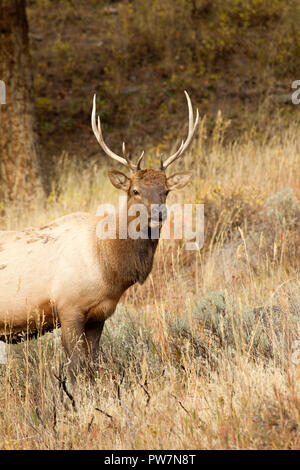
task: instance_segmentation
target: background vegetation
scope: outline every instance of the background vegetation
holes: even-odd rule
[[[182,90],[187,89],[202,115],[207,115],[208,132],[214,128],[218,109],[222,111],[225,120],[230,119],[232,123],[224,136],[231,139],[251,129],[254,137],[262,137],[273,112],[280,112],[283,118],[280,125],[299,118],[299,110],[287,97],[300,66],[300,34],[298,24],[300,5],[298,0],[283,1],[247,0],[156,0],[149,2],[142,0],[104,1],[28,0],[28,16],[39,129],[46,160],[55,158],[63,149],[85,160],[102,161],[90,127],[91,97],[97,92],[98,105],[108,143],[119,150],[124,139],[130,151],[139,153],[141,147],[151,154],[160,149],[167,152],[179,136],[178,132],[186,121],[186,105]],[[262,113],[262,107],[269,112]]]
[[[78,448],[113,449],[300,449],[300,366],[292,362],[293,341],[300,340],[300,170],[299,109],[286,98],[299,67],[298,1],[227,0],[197,1],[187,0],[96,2],[38,0],[28,4],[32,58],[34,63],[36,103],[44,160],[51,182],[51,192],[46,202],[40,198],[21,204],[5,201],[1,207],[1,229],[16,229],[31,225],[42,225],[50,219],[79,210],[95,212],[99,203],[117,200],[118,194],[107,181],[106,157],[101,155],[90,128],[91,97],[96,90],[107,142],[117,151],[124,139],[136,153],[143,147],[147,153],[147,165],[156,166],[159,152],[169,153],[182,135],[188,117],[182,89],[188,90],[202,117],[197,135],[187,156],[177,167],[194,168],[194,180],[188,189],[170,195],[170,201],[205,203],[205,244],[199,252],[186,252],[183,240],[160,241],[153,271],[143,286],[134,286],[125,293],[114,316],[107,321],[102,340],[102,363],[94,383],[80,376],[81,386],[73,390],[65,376],[59,330],[40,339],[8,348],[8,366],[0,366],[0,449],[65,449]]]

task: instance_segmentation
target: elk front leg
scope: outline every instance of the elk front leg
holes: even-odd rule
[[[61,319],[62,339],[62,344],[67,356],[68,356],[70,362],[69,367],[72,382],[75,382],[77,374],[82,370],[88,368],[88,347],[87,340],[85,334],[84,322],[82,317],[79,314],[77,317],[70,319]]]
[[[102,321],[88,321],[85,326],[85,335],[88,347],[88,351],[89,357],[94,365],[98,364],[99,360],[99,344],[105,321],[101,320]]]

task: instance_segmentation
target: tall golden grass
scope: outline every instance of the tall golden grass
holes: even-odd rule
[[[201,123],[198,138],[182,166],[195,169],[194,183],[183,191],[171,195],[170,202],[205,202],[205,244],[200,251],[186,252],[182,241],[160,241],[153,271],[144,285],[133,286],[123,297],[114,316],[107,321],[102,340],[102,358],[99,373],[93,383],[82,376],[74,390],[65,378],[64,358],[59,337],[59,330],[37,340],[7,347],[8,362],[0,367],[0,449],[296,449],[300,447],[300,366],[292,361],[293,341],[300,339],[300,311],[299,258],[300,138],[296,122],[285,128],[277,120],[276,129],[270,123],[270,132],[262,136],[253,129],[232,145],[223,142],[224,130],[228,125],[219,114],[213,135],[207,138],[205,120]],[[5,204],[2,208],[1,229],[18,229],[31,225],[40,225],[58,216],[80,210],[95,212],[99,203],[117,201],[118,193],[110,185],[105,170],[94,163],[84,169],[63,154],[57,165],[57,175],[49,201],[33,201],[24,205]],[[148,156],[148,165],[155,165],[156,155]]]

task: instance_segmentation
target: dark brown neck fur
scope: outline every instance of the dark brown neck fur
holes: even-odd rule
[[[113,291],[117,291],[121,294],[130,286],[137,282],[143,284],[152,270],[153,262],[155,253],[158,243],[158,239],[139,239],[135,240],[128,238],[126,239],[114,239],[98,240],[98,255],[101,260],[101,264],[104,268],[105,277],[107,282],[111,285]]]
[[[136,240],[129,239],[125,240],[117,240],[118,244],[119,254],[118,263],[120,276],[126,288],[137,282],[143,284],[152,270],[154,255],[158,244],[158,240],[144,239],[138,239]]]

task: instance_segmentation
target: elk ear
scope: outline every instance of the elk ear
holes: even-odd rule
[[[192,171],[181,171],[183,172],[179,172],[172,175],[167,178],[167,185],[169,190],[180,189],[184,187],[190,180],[191,177],[193,173]]]
[[[109,178],[113,186],[114,186],[118,189],[120,189],[127,192],[129,190],[130,184],[130,180],[126,175],[119,171],[114,169],[109,169],[108,174]]]

